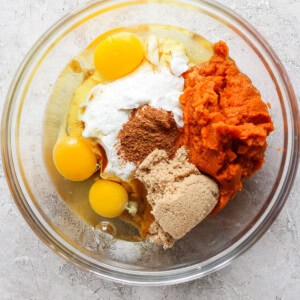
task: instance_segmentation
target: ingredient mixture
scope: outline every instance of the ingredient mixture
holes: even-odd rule
[[[168,249],[210,215],[219,212],[242,188],[242,181],[261,168],[267,146],[267,136],[274,129],[267,105],[263,102],[259,93],[245,74],[241,73],[231,58],[226,43],[221,41],[213,45],[193,33],[172,27],[143,26],[126,30],[124,28],[102,35],[69,65],[74,74],[72,83],[77,87],[71,94],[73,98],[67,116],[62,125],[53,149],[53,161],[56,169],[63,178],[73,183],[74,190],[82,192],[68,203],[78,203],[77,210],[82,217],[91,216],[93,226],[102,221],[114,222],[116,218],[137,228],[141,238]],[[64,72],[61,78],[68,78]],[[59,82],[58,87],[64,86]]]

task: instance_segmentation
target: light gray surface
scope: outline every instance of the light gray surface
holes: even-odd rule
[[[11,198],[4,176],[0,160],[0,299],[175,299],[263,299],[299,299],[300,289],[300,171],[286,206],[272,227],[256,245],[226,268],[210,276],[190,283],[167,287],[130,287],[105,281],[69,265],[44,245],[31,231],[21,216]],[[46,29],[66,13],[87,1],[81,0],[11,0],[0,0],[0,112],[1,112],[9,85],[19,64],[32,45]],[[219,0],[230,7],[247,19],[264,35],[279,56],[287,70],[297,93],[300,89],[300,0]]]

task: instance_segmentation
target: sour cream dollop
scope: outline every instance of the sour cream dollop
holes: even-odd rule
[[[138,69],[124,77],[112,82],[96,85],[82,105],[86,108],[80,119],[85,123],[85,128],[82,135],[87,138],[96,138],[103,147],[106,152],[108,163],[105,169],[101,174],[103,178],[110,179],[115,179],[119,178],[125,181],[130,180],[132,173],[136,168],[133,163],[123,161],[118,155],[116,146],[117,142],[117,135],[129,118],[131,110],[147,104],[153,107],[173,112],[174,118],[179,127],[183,127],[183,114],[179,102],[179,98],[183,91],[184,85],[184,80],[181,74],[176,75],[165,65],[158,70],[153,68],[152,63],[144,63]],[[178,56],[170,63],[178,70],[185,70],[183,63],[189,61],[181,56],[184,54],[180,54],[180,60]],[[178,67],[175,66],[178,61]]]

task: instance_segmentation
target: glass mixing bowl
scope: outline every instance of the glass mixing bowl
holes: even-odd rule
[[[288,195],[295,176],[299,155],[299,118],[295,95],[286,73],[275,54],[263,38],[246,22],[234,13],[221,5],[210,1],[137,1],[109,0],[107,1],[94,1],[65,17],[44,34],[34,46],[20,67],[11,86],[3,113],[2,130],[2,149],[5,171],[11,191],[18,207],[26,220],[36,234],[54,251],[72,263],[106,278],[125,283],[161,285],[178,283],[204,276],[226,265],[256,242],[269,227],[283,207]],[[264,100],[270,102],[275,129],[268,139],[269,144],[264,165],[261,171],[244,183],[244,190],[236,196],[221,213],[208,218],[167,252],[146,243],[136,243],[113,239],[108,235],[82,222],[67,208],[57,192],[47,170],[43,154],[44,124],[45,112],[52,88],[59,74],[69,61],[100,34],[113,28],[148,23],[179,26],[195,32],[214,42],[223,39],[229,44],[230,54],[242,71],[246,73],[260,91]],[[56,137],[61,118],[67,108],[64,103],[57,103],[57,115],[53,114],[51,134]]]

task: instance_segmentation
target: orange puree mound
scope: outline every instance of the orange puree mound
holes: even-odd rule
[[[260,169],[264,161],[264,155],[267,145],[266,138],[273,129],[273,124],[266,105],[262,100],[259,92],[252,84],[250,79],[238,69],[233,60],[228,57],[228,48],[225,42],[220,41],[214,45],[214,56],[207,62],[196,66],[185,72],[185,89],[180,99],[183,108],[185,124],[180,144],[185,144],[189,148],[190,161],[196,165],[201,171],[210,175],[219,183],[220,193],[220,199],[213,212],[219,212],[226,204],[242,187],[242,179],[247,178]]]

